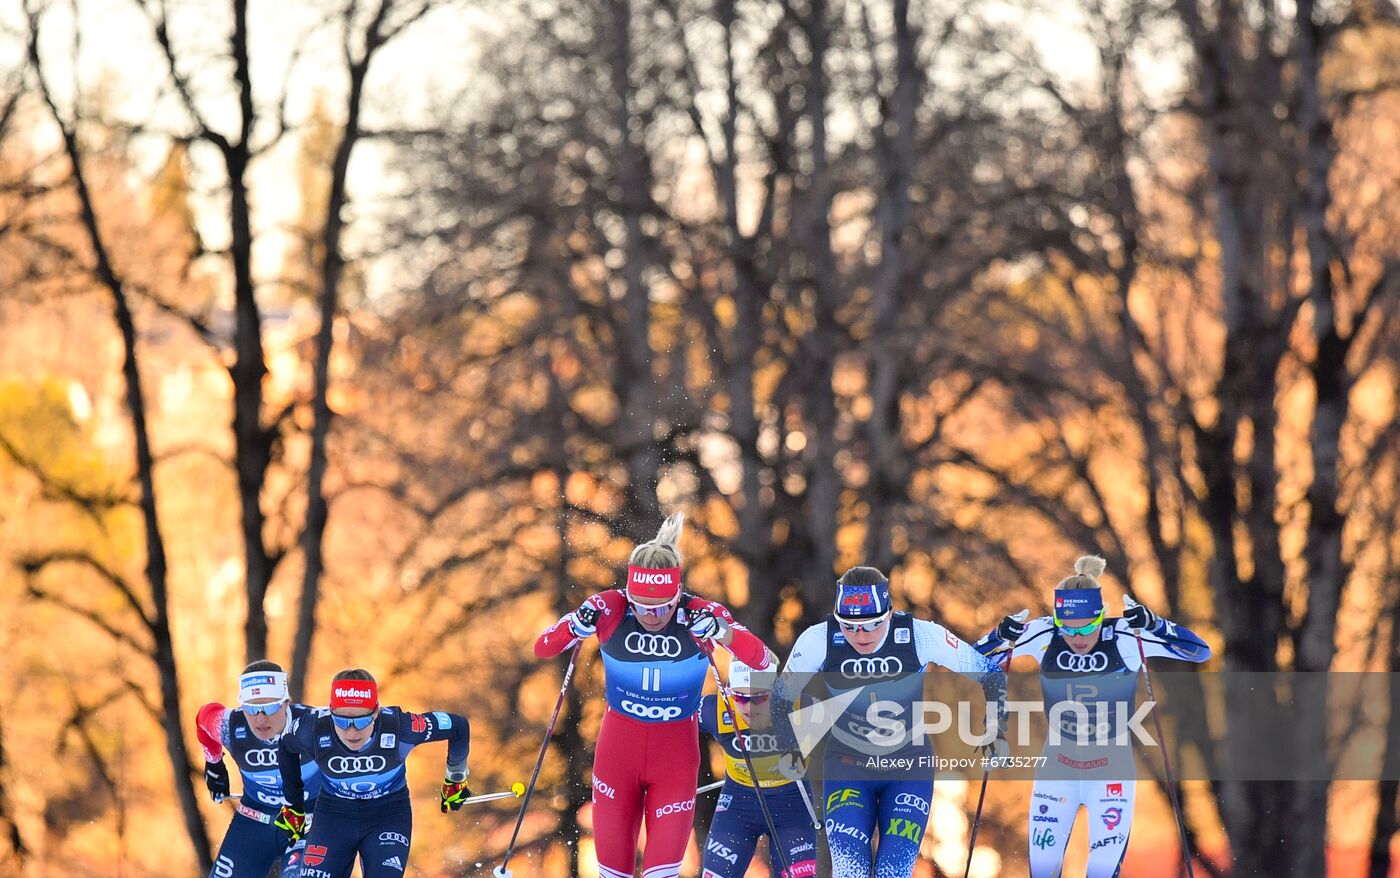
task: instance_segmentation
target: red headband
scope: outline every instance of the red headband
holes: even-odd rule
[[[367,708],[374,709],[378,706],[377,687],[376,682],[361,680],[340,680],[332,683],[329,707],[333,710],[344,708]]]
[[[656,569],[635,566],[628,564],[627,590],[630,596],[636,597],[655,598],[670,600],[679,593],[681,582],[681,571],[679,567]]]

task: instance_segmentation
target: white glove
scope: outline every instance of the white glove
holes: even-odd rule
[[[597,621],[599,613],[596,608],[585,605],[568,614],[565,618],[568,620],[571,632],[576,638],[584,639],[595,634],[597,629]]]
[[[693,618],[689,626],[690,635],[698,640],[722,641],[731,629],[724,621],[712,612],[706,610],[701,612]]]

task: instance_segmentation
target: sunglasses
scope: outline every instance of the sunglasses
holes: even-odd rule
[[[659,618],[664,616],[676,608],[678,601],[665,603],[660,605],[644,605],[632,601],[631,603],[634,613],[640,616],[653,617]]]
[[[761,704],[767,702],[772,694],[767,692],[748,695],[735,692],[731,692],[731,696],[735,703],[740,704]]]
[[[1104,619],[1105,611],[1101,610],[1093,620],[1083,626],[1075,627],[1068,626],[1063,624],[1057,619],[1055,621],[1056,626],[1062,634],[1073,636],[1082,636],[1091,634],[1099,628]]]
[[[375,714],[372,713],[367,715],[358,717],[348,717],[332,714],[331,716],[334,723],[338,728],[361,730],[368,728],[375,721]]]
[[[850,633],[869,633],[876,630],[889,619],[889,614],[886,613],[870,621],[864,622],[848,622],[838,618],[838,624],[843,631]]]
[[[246,715],[261,716],[270,716],[281,710],[286,703],[282,701],[259,704],[244,704],[240,707]]]

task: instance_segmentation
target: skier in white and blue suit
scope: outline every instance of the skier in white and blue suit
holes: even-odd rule
[[[1118,878],[1132,828],[1135,788],[1132,747],[1125,720],[1134,715],[1137,683],[1145,656],[1201,663],[1210,658],[1212,650],[1200,637],[1179,624],[1161,618],[1126,596],[1124,617],[1106,617],[1098,576],[1105,570],[1105,561],[1095,555],[1078,558],[1074,575],[1059,582],[1054,593],[1054,614],[1025,622],[1026,610],[1006,618],[977,644],[978,650],[989,656],[1030,656],[1038,662],[1045,710],[1051,722],[1051,735],[1043,752],[1047,762],[1037,771],[1028,818],[1030,878],[1059,878],[1066,844],[1081,804],[1088,810],[1090,850],[1085,878]]]
[[[825,747],[822,797],[834,878],[909,878],[913,873],[930,811],[934,778],[932,746],[909,733],[910,720],[924,692],[923,670],[931,663],[972,676],[979,681],[989,704],[996,704],[997,724],[983,753],[993,757],[1005,757],[1005,675],[993,662],[939,624],[893,611],[887,577],[873,567],[853,567],[840,577],[834,613],[800,634],[775,688],[775,709],[785,712],[811,674],[818,674],[832,698],[859,690],[832,727]],[[882,738],[867,714],[877,700],[902,706],[906,732],[896,739]],[[878,835],[878,854],[872,852]]]

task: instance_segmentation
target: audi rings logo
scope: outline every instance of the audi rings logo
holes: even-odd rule
[[[1100,672],[1106,670],[1109,661],[1107,653],[1097,652],[1080,655],[1062,651],[1056,658],[1057,667],[1062,670],[1073,672]]]
[[[761,753],[771,753],[779,749],[778,739],[775,734],[767,733],[750,733],[737,735],[740,752]]]
[[[249,767],[275,767],[278,763],[277,751],[273,749],[253,749],[245,752],[243,761]]]
[[[851,679],[875,679],[894,676],[903,672],[904,668],[901,660],[897,657],[872,657],[868,656],[844,660],[840,666],[840,673],[845,677]]]
[[[650,634],[639,632],[630,632],[624,640],[624,646],[627,651],[634,654],[668,658],[675,658],[680,656],[682,647],[679,639],[672,635]]]
[[[388,765],[385,757],[378,755],[368,756],[347,757],[341,756],[331,757],[327,762],[328,771],[337,774],[359,774],[382,771]]]
[[[676,706],[645,705],[634,701],[624,699],[621,703],[622,710],[641,719],[663,721],[675,719],[683,713],[683,708]]]
[[[894,803],[898,806],[904,806],[913,808],[925,814],[929,813],[929,804],[927,800],[919,796],[909,793],[901,793],[896,795]]]

